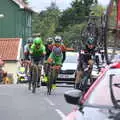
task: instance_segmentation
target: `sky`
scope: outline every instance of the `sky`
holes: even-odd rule
[[[30,4],[30,6],[33,10],[38,11],[45,10],[47,6],[48,7],[52,1],[56,1],[57,6],[62,10],[67,8],[71,5],[69,4],[74,0],[28,0]],[[98,0],[99,3],[103,5],[107,5],[109,2],[109,0]]]

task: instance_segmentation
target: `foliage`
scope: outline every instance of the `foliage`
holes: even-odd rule
[[[63,12],[62,17],[61,15],[60,23],[63,28],[64,28],[70,24],[70,25],[75,24],[81,23],[85,20],[86,16],[89,16],[89,14],[91,11],[91,7],[96,4],[97,4],[97,1],[95,0],[76,0],[71,3],[71,8],[69,8]]]
[[[102,6],[97,4],[97,0],[75,0],[71,3],[71,7],[61,12],[54,2],[52,2],[50,6],[45,10],[40,12],[40,14],[34,14],[33,17],[33,33],[37,33],[40,32],[42,37],[44,40],[48,37],[52,36],[59,35],[63,36],[64,41],[66,45],[71,46],[78,45],[76,44],[80,42],[80,32],[83,27],[85,24],[87,20],[87,15],[88,17],[91,11],[95,11],[96,15],[100,17],[104,10],[104,9]]]
[[[47,8],[47,10],[39,12],[41,13],[39,14],[34,14],[33,17],[33,30],[34,34],[36,32],[40,32],[42,37],[45,39],[50,36],[53,36],[55,33],[56,29],[58,25],[59,17],[61,13],[57,6],[56,6],[52,3],[50,7]]]

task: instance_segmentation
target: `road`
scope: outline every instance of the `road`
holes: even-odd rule
[[[63,95],[66,90],[73,89],[71,88],[66,88],[60,87],[53,91],[52,95],[48,96],[46,93],[46,87],[44,87],[37,89],[36,94],[32,94],[30,90],[29,92],[28,89],[26,85],[1,85],[0,88],[0,119],[3,120],[61,120],[72,110],[74,106],[71,105],[66,103]]]

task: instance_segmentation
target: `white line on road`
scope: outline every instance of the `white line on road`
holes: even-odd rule
[[[62,110],[56,109],[56,111],[60,116],[63,120],[66,116],[65,115],[62,111],[60,111]]]
[[[55,105],[50,99],[46,98],[45,99],[51,106],[55,106]]]

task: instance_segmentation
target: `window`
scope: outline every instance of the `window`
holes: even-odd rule
[[[27,14],[27,26],[30,27],[31,27],[31,24],[32,20],[31,15]]]
[[[111,99],[110,89],[109,86],[109,80],[110,74],[116,74],[116,75],[113,79],[114,83],[119,82],[120,84],[120,69],[111,69],[107,71],[105,75],[101,80],[100,82],[93,91],[89,97],[86,103],[87,105],[98,106],[107,106],[112,107],[113,105]],[[113,90],[116,98],[119,99],[120,99],[120,88],[113,86]]]

